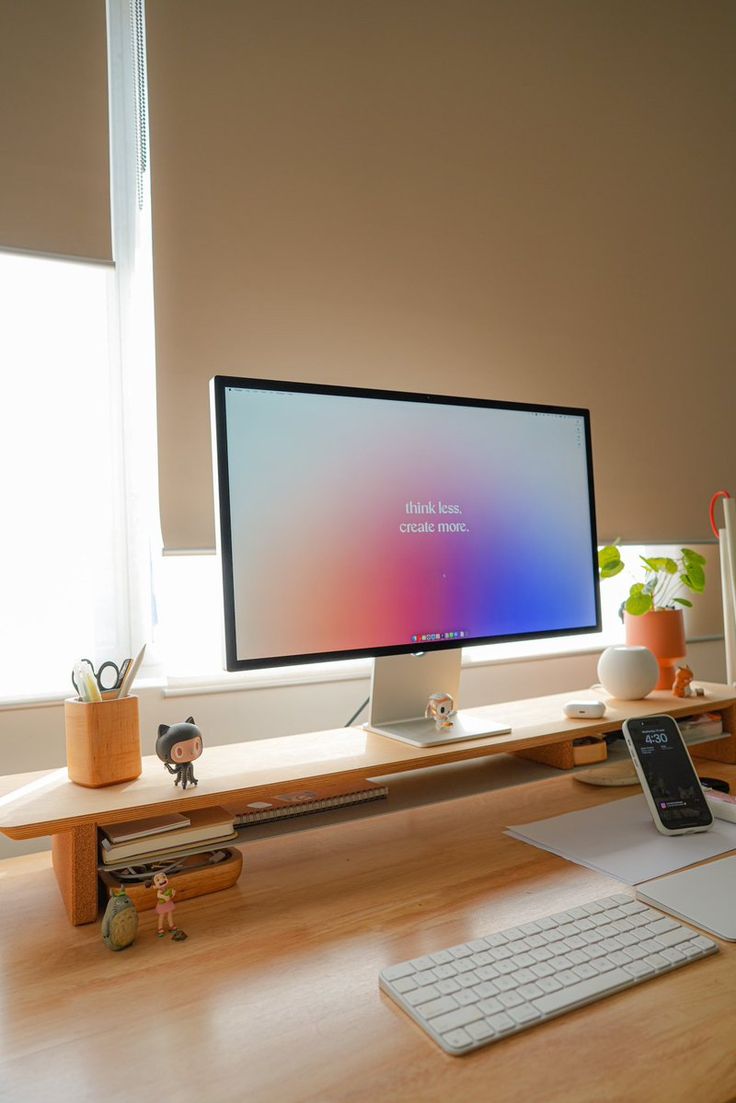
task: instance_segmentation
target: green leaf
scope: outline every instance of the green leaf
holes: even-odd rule
[[[676,597],[672,600],[678,604],[689,608],[693,608],[693,603],[689,600],[682,598]]]
[[[655,557],[649,558],[640,556],[648,570],[657,573],[666,573],[671,575],[676,573],[677,569],[677,565],[675,561],[668,557]]]
[[[599,572],[601,580],[615,576],[624,569],[624,565],[621,559],[619,551],[616,547],[609,545],[599,550],[598,554]]]
[[[682,551],[682,559],[687,569],[693,564],[697,564],[705,567],[706,561],[703,556],[691,549],[683,548]]]
[[[636,584],[631,587],[630,594],[624,605],[626,611],[631,615],[640,616],[652,610],[654,604],[651,594],[645,592],[645,587],[641,584]]]
[[[704,591],[705,585],[705,573],[702,566],[696,563],[689,564],[687,573],[680,574],[680,581],[688,588],[696,593],[700,593]]]

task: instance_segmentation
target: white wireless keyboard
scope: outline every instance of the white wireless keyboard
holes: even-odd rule
[[[384,969],[379,976],[380,987],[449,1055],[463,1054],[588,1003],[716,952],[717,943],[625,894],[617,894]]]

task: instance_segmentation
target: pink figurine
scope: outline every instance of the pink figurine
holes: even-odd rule
[[[434,693],[429,698],[425,712],[425,717],[434,719],[437,732],[452,727],[454,722],[450,718],[454,711],[454,702],[451,695],[444,693]]]
[[[153,885],[157,891],[157,903],[155,908],[158,918],[158,925],[157,934],[159,938],[164,937],[163,920],[166,915],[169,928],[173,935],[177,929],[174,924],[173,917],[175,906],[173,898],[177,890],[169,886],[168,878],[164,872],[157,872],[153,878]]]

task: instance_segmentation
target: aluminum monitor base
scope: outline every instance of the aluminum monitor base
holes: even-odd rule
[[[437,730],[433,719],[426,719],[424,714],[430,695],[437,692],[449,694],[457,704],[461,667],[461,650],[457,648],[414,655],[378,657],[374,660],[369,717],[364,729],[419,747],[437,746],[504,734],[511,731],[510,726],[492,722],[482,717],[459,711],[452,716],[453,727]]]
[[[368,730],[419,747],[437,746],[498,735],[508,734],[511,730],[510,726],[490,723],[483,719],[460,712],[453,715],[453,727],[437,731],[434,720],[421,717],[397,722],[379,727],[368,724],[363,726]]]

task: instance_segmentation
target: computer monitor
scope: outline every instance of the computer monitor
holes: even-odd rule
[[[596,631],[601,627],[589,415],[588,410],[434,395],[218,376],[211,381],[218,545],[223,577],[226,668],[233,670],[371,656],[374,662],[369,728],[419,745],[478,737],[503,728],[458,712],[451,727],[441,732],[424,715],[430,693],[458,693],[461,648],[471,645]]]

